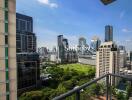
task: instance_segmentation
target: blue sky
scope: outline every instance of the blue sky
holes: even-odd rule
[[[56,45],[57,41],[57,35],[59,34],[63,34],[69,41],[71,46],[74,46],[78,44],[78,39],[81,35],[87,39],[87,43],[89,44],[91,39],[94,36],[98,36],[103,42],[104,38],[104,29],[105,25],[112,25],[114,29],[114,39],[118,44],[125,45],[128,49],[132,50],[132,12],[131,14],[132,8],[132,0],[117,0],[117,2],[115,2],[107,6],[105,6],[99,1],[101,0],[17,0],[17,12],[27,15],[32,16],[34,21],[34,32],[36,33],[37,37],[37,43],[38,47],[45,46],[51,48]]]

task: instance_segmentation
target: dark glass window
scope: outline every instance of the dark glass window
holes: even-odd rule
[[[8,23],[5,23],[5,32],[8,33]]]
[[[10,92],[9,91],[9,83],[6,83],[6,91]]]
[[[8,36],[6,34],[5,39],[5,44],[8,45]]]
[[[5,50],[5,56],[8,57],[8,47],[6,47]],[[5,64],[8,65],[8,63]]]
[[[8,0],[5,0],[5,8],[8,8]]]
[[[24,31],[26,30],[26,23],[25,22],[27,21],[22,21],[21,19],[20,24],[21,30]]]
[[[7,70],[8,68],[8,59],[6,59],[5,61],[6,65]]]
[[[31,22],[27,21],[27,31],[30,32],[31,32]]]
[[[5,11],[5,20],[8,21],[8,11]]]
[[[7,70],[6,73],[6,80],[9,80],[9,74]]]
[[[16,19],[16,29],[19,30],[20,30],[19,19]]]

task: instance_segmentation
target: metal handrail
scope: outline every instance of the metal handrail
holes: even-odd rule
[[[100,80],[106,77],[106,86],[107,84],[106,93],[106,100],[108,100],[108,96],[109,90],[108,91],[109,83],[109,76],[119,77],[122,78],[126,79],[130,81],[132,81],[132,78],[131,78],[124,76],[116,74],[108,73],[98,78],[96,78],[96,79],[86,83],[82,85],[77,88],[71,90],[66,93],[63,94],[52,99],[55,100],[62,100],[70,96],[75,93],[76,93],[76,100],[80,100],[80,90],[81,90],[89,86],[94,83],[95,83]]]

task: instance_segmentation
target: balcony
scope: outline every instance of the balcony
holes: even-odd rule
[[[78,88],[75,88],[69,91],[68,92],[54,98],[52,99],[55,100],[72,100],[68,98],[73,95],[74,95],[74,100],[82,100],[81,97],[81,93],[82,95],[81,91],[82,93],[84,89],[89,87],[91,85],[98,82],[103,79],[105,78],[106,80],[105,84],[106,86],[106,90],[104,94],[106,95],[104,97],[106,98],[98,99],[95,100],[118,100],[119,98],[118,99],[114,98],[113,97],[112,90],[111,86],[112,87],[111,81],[112,77],[114,78],[118,77],[116,78],[127,80],[130,84],[132,87],[132,76],[130,79],[130,77],[114,74],[109,73],[96,79],[82,85],[77,87]],[[131,97],[132,91],[129,91],[129,95],[128,99],[125,100],[131,100],[132,100],[131,98],[132,98],[132,97]],[[89,98],[88,98],[84,100],[89,100]],[[120,99],[123,100],[125,99]]]

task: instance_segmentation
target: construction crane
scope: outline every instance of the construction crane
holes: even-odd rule
[[[117,0],[99,0],[105,5],[107,5],[114,2],[115,1]]]

